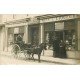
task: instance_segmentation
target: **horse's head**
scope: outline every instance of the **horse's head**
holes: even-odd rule
[[[32,47],[31,43],[27,43],[26,45],[29,49],[30,48]]]
[[[42,43],[38,46],[43,50],[44,48],[44,43]]]

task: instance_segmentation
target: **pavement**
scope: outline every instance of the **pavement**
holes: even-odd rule
[[[56,63],[66,65],[75,65],[80,64],[80,60],[74,59],[67,59],[69,58],[65,59],[59,58],[55,58],[51,55],[53,55],[53,51],[51,50],[46,50],[45,49],[44,54],[43,56],[43,52],[41,56],[41,61],[53,63]],[[13,56],[13,54],[9,52],[0,52],[1,55],[12,56]],[[22,53],[18,56],[25,58],[24,54]],[[35,53],[34,57],[37,61],[38,58],[37,55]]]

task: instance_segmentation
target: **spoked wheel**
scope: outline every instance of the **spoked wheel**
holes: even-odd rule
[[[24,50],[24,53],[25,59],[29,59],[30,61],[31,56],[31,52],[28,50]]]
[[[27,58],[27,50],[24,50],[24,54],[26,60]]]
[[[14,44],[11,52],[14,56],[14,57],[18,57],[19,53],[20,53],[20,49],[19,45],[15,44],[15,46]]]

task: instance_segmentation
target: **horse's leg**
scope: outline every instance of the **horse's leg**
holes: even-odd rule
[[[44,50],[42,51],[43,53],[43,57],[44,55]]]
[[[29,52],[29,59],[30,61],[30,56],[31,54]]]
[[[26,54],[28,53],[24,53],[25,59],[26,60],[27,59]]]
[[[32,60],[33,58],[33,52],[32,54]]]
[[[30,52],[28,51],[26,52],[27,58],[28,59],[30,59]]]
[[[30,55],[32,54],[28,53],[27,56],[27,57],[30,61]]]
[[[24,50],[24,53],[25,59],[26,61],[26,57],[27,51]]]
[[[38,62],[40,62],[40,58],[41,54],[39,52],[38,57]]]
[[[15,54],[15,58],[18,58],[17,51],[15,51],[14,54]]]
[[[35,62],[34,56],[34,53],[32,53],[32,58]]]

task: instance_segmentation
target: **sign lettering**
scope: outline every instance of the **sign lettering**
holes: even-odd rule
[[[40,23],[48,22],[59,21],[64,20],[73,19],[77,17],[73,15],[66,15],[68,16],[63,16],[52,18],[40,20]]]

